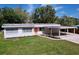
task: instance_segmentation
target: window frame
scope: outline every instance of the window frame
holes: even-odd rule
[[[18,32],[18,28],[6,28],[5,31],[6,29],[6,33],[17,33]]]
[[[22,32],[32,32],[32,28],[22,28]]]

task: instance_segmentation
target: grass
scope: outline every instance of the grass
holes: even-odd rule
[[[0,33],[0,54],[3,55],[70,55],[77,54],[78,56],[79,52],[79,45],[77,44],[62,40],[57,40],[59,41],[55,40],[51,40],[44,38],[42,38],[38,36],[27,37],[19,38],[7,39],[7,40],[3,38],[3,34],[1,33]]]

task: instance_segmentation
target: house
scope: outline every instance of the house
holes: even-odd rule
[[[57,24],[4,24],[3,23],[2,28],[4,28],[4,38],[8,38],[17,37],[30,36],[36,35],[40,35],[44,33],[44,31],[47,31],[43,29],[46,29],[48,27],[56,27],[57,25],[57,27],[61,25]]]
[[[62,26],[59,24],[38,24],[30,23],[32,24],[26,23],[28,24],[4,24],[3,23],[2,28],[4,28],[4,38],[8,38],[17,37],[30,36],[36,35],[40,35],[44,34],[50,36],[60,36],[61,34],[61,29],[67,29],[67,33],[68,31],[68,29],[74,29],[74,33],[75,31],[75,27]]]

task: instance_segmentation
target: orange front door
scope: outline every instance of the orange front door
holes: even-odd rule
[[[35,27],[34,30],[34,32],[38,32],[39,31],[39,27]]]

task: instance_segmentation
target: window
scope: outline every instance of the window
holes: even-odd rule
[[[17,33],[18,32],[18,28],[7,28],[6,31],[6,33]]]
[[[23,30],[22,28],[23,32],[32,32],[32,28],[23,28]]]
[[[42,27],[41,26],[40,31],[44,31],[44,27]]]

